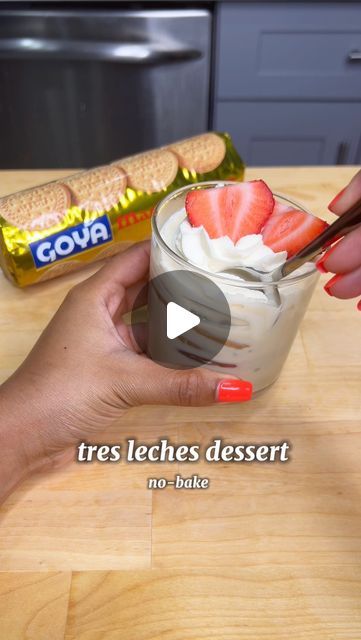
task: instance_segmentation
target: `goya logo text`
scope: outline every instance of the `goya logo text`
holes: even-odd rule
[[[47,238],[34,242],[29,245],[36,268],[41,268],[55,262],[109,242],[113,239],[111,226],[107,214],[98,218],[61,231]]]

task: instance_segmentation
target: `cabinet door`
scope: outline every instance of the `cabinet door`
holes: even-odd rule
[[[261,102],[237,101],[235,102],[218,102],[216,106],[215,129],[221,131],[227,131],[232,135],[235,145],[248,165],[261,166],[302,165],[329,165],[354,163],[357,158],[357,150],[360,138],[361,103],[330,103]]]
[[[327,98],[348,100],[361,98],[361,3],[339,2],[335,3],[303,2],[245,3],[220,4],[218,26],[217,86],[216,91],[217,97],[223,99],[273,99],[277,98],[292,99],[323,99]]]

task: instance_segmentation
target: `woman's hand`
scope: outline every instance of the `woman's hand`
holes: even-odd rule
[[[81,440],[88,438],[111,423],[129,407],[142,404],[170,404],[190,406],[205,405],[224,400],[237,401],[250,398],[251,384],[232,378],[222,381],[220,374],[199,368],[188,371],[177,371],[161,367],[142,354],[133,337],[131,328],[124,323],[123,315],[129,311],[148,279],[149,261],[149,243],[141,243],[111,260],[93,276],[72,289],[22,365],[0,389],[1,420],[0,429],[0,485],[9,486],[9,473],[18,481],[30,471],[57,465],[74,455],[74,446]],[[22,472],[18,478],[20,466]]]
[[[361,226],[360,226],[347,235],[324,254],[317,264],[318,269],[323,273],[330,272],[336,274],[325,286],[325,290],[329,295],[344,299],[356,297],[361,294]],[[361,198],[361,169],[353,178],[347,187],[344,188],[332,201],[329,206],[330,210],[338,215],[341,215]],[[358,309],[361,310],[361,299],[358,304]]]

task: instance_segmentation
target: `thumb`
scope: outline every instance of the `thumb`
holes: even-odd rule
[[[252,386],[250,382],[231,377],[225,378],[218,373],[202,368],[196,368],[189,370],[175,370],[163,367],[144,357],[138,356],[142,360],[136,363],[134,373],[129,375],[124,383],[126,387],[122,392],[125,401],[130,405],[155,404],[190,406],[203,406],[212,404],[216,402],[242,402],[252,399]]]

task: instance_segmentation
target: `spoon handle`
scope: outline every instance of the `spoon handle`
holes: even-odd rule
[[[318,236],[294,256],[289,260],[286,261],[282,268],[282,278],[295,270],[307,261],[312,259],[322,252],[326,243],[344,236],[358,226],[361,222],[361,198],[348,210],[338,218]]]

